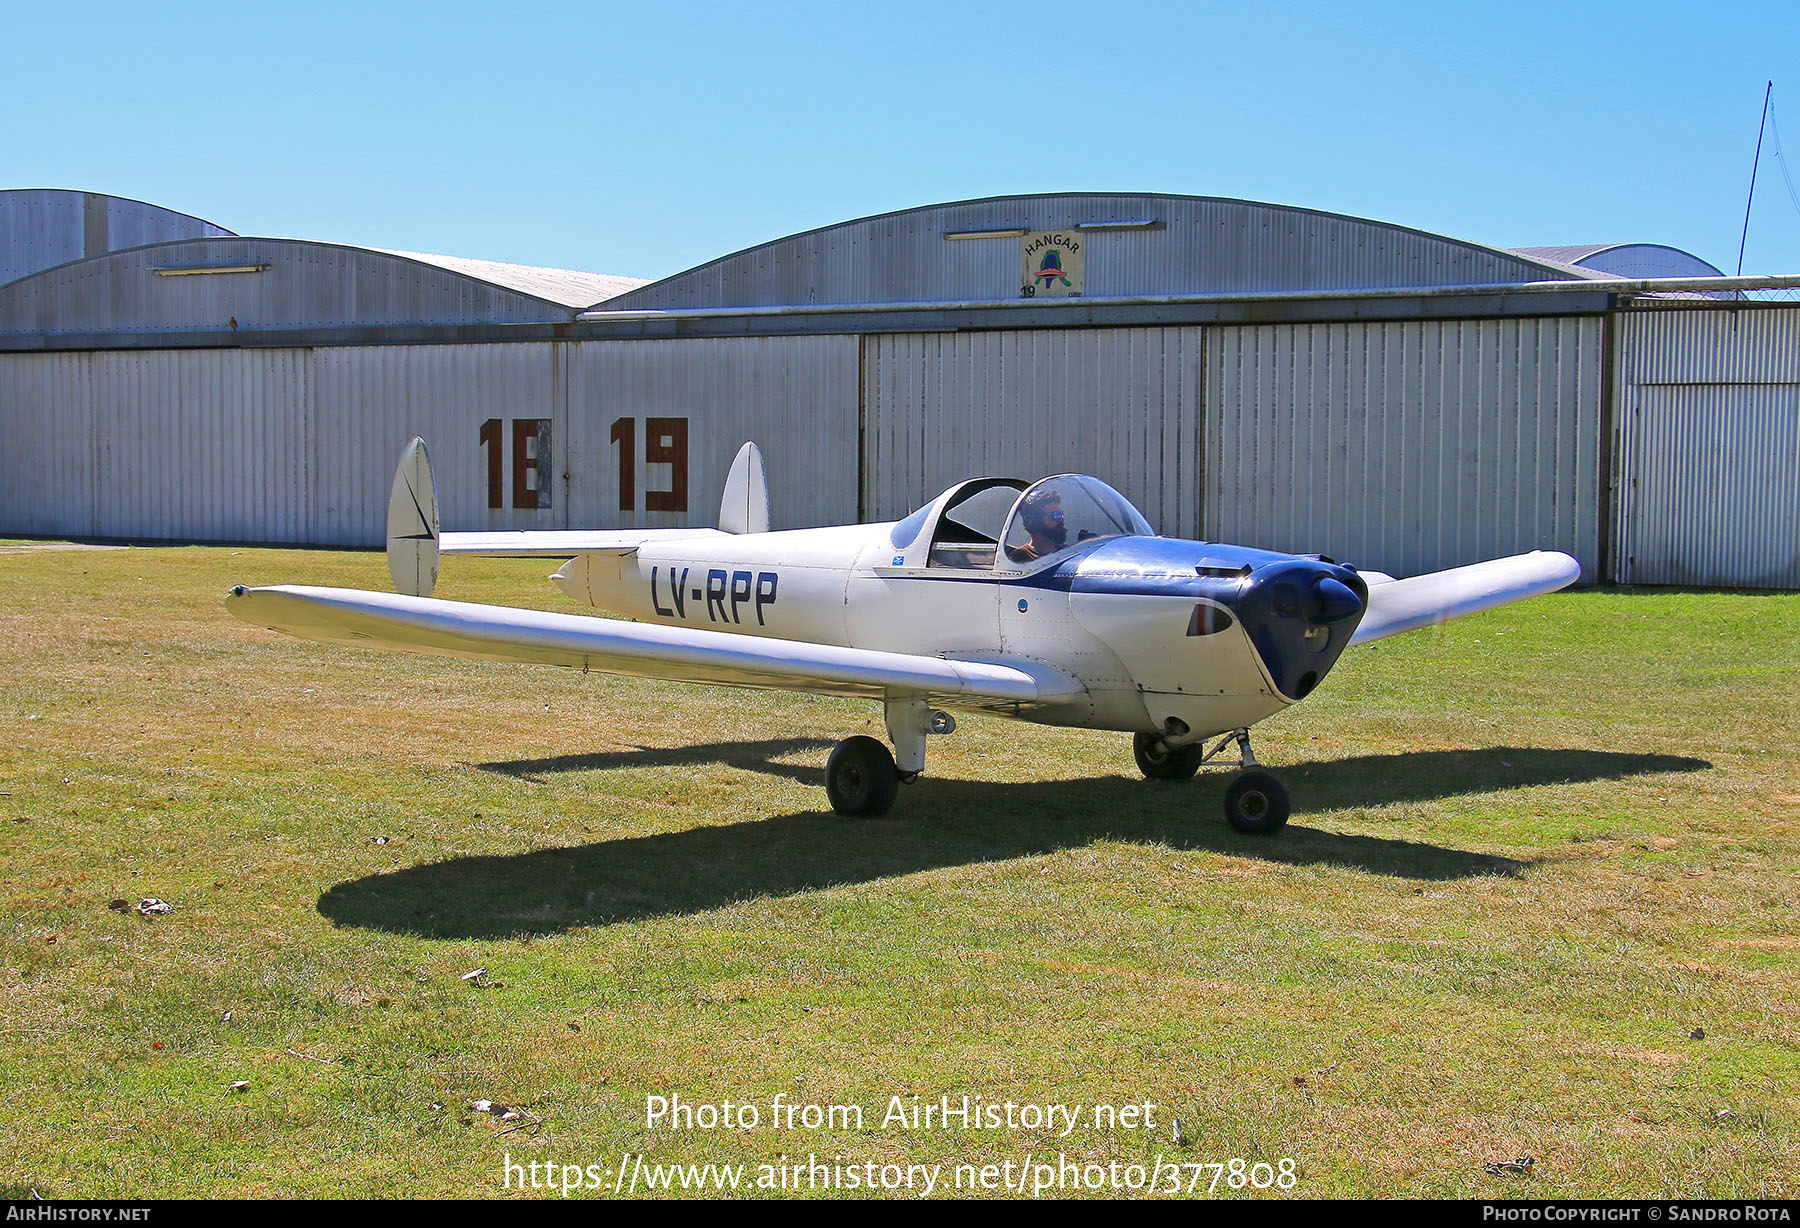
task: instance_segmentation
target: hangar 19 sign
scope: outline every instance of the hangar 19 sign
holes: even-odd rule
[[[1030,232],[1022,236],[1021,297],[1080,297],[1083,291],[1084,237],[1078,231]]]

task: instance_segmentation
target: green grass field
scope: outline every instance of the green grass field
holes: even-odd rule
[[[965,717],[887,820],[842,820],[825,808],[820,769],[832,739],[880,729],[874,705],[337,650],[241,626],[221,608],[229,584],[290,581],[387,587],[378,555],[176,548],[2,553],[0,880],[0,1192],[51,1197],[500,1194],[503,1158],[616,1169],[622,1158],[760,1163],[812,1153],[850,1163],[989,1164],[1062,1154],[1079,1161],[1294,1162],[1297,1195],[1792,1196],[1800,1175],[1800,702],[1800,596],[1638,591],[1565,593],[1351,652],[1313,699],[1259,729],[1258,753],[1291,787],[1294,819],[1274,840],[1236,836],[1218,815],[1224,773],[1176,787],[1137,780],[1127,738]],[[964,1095],[1040,1104],[1155,1103],[1154,1128],[928,1130],[881,1124],[889,1097]],[[645,1126],[647,1095],[700,1102],[860,1104],[864,1128],[669,1131]],[[568,609],[535,562],[451,560],[439,595]],[[1483,1163],[1534,1156],[1531,1176],[1489,1176]],[[147,896],[174,905],[154,918],[108,908]],[[522,1110],[514,1119],[469,1109],[479,1099]]]

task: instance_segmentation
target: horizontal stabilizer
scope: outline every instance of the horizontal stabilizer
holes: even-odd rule
[[[1533,552],[1369,586],[1366,612],[1350,642],[1354,646],[1556,591],[1580,579],[1580,563],[1561,552]]]
[[[350,589],[297,586],[238,587],[225,600],[228,610],[243,621],[302,638],[329,643],[481,660],[529,663],[688,682],[785,689],[851,697],[916,696],[952,705],[1010,709],[1079,693],[1079,687],[1063,678],[1001,664],[813,644],[754,636]]]
[[[440,554],[504,557],[571,558],[579,554],[629,554],[646,543],[722,536],[720,530],[711,528],[682,528],[678,529],[477,531],[441,534],[439,549]]]

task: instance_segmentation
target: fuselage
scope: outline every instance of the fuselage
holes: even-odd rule
[[[1347,644],[1363,609],[1366,587],[1353,569],[1321,560],[1233,546],[1142,535],[1111,535],[1078,543],[1046,558],[984,567],[943,565],[942,555],[907,539],[907,522],[647,542],[631,553],[575,556],[552,580],[577,601],[648,622],[848,647],[1017,664],[1068,683],[1047,685],[1045,702],[1006,713],[1042,723],[1161,733],[1174,745],[1253,724],[1300,700],[1318,684]]]

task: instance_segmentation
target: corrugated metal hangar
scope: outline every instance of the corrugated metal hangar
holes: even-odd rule
[[[1255,202],[1167,195],[1066,194],[1006,197],[910,209],[782,238],[656,282],[298,240],[241,237],[182,214],[85,192],[0,191],[0,534],[379,546],[393,463],[412,434],[428,439],[450,529],[672,526],[705,521],[737,445],[754,438],[766,449],[777,528],[898,517],[964,476],[1091,471],[1129,495],[1164,533],[1314,553],[1402,575],[1545,546],[1573,553],[1590,581],[1800,588],[1800,308],[1751,300],[1741,291],[1797,281],[1722,278],[1699,258],[1653,243],[1507,251],[1368,220]]]

